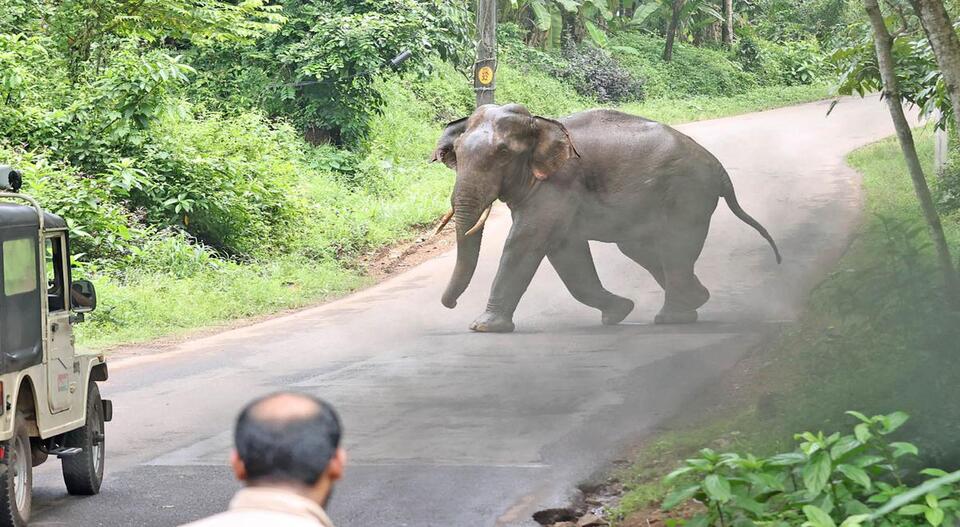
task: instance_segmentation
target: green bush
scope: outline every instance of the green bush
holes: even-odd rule
[[[106,188],[93,179],[83,176],[75,169],[65,163],[49,159],[44,152],[28,152],[18,148],[6,147],[0,142],[0,163],[13,165],[24,173],[25,192],[35,197],[44,208],[65,218],[69,226],[75,260],[86,262],[103,259],[117,259],[128,253],[130,248],[142,235],[130,213],[114,201]]]
[[[565,49],[564,55],[568,63],[564,69],[554,70],[554,74],[572,86],[582,95],[595,99],[601,103],[614,103],[642,101],[645,95],[643,83],[622,67],[609,53],[590,44],[583,44],[579,46],[570,46]]]
[[[664,42],[662,38],[643,35],[638,33],[624,32],[611,39],[611,48],[615,57],[625,69],[644,82],[647,96],[651,98],[679,98],[687,96],[728,96],[742,93],[758,85],[755,76],[743,70],[740,64],[730,59],[725,52],[707,48],[699,48],[680,42],[675,43],[673,60],[667,63],[662,60]]]
[[[288,197],[302,164],[302,145],[291,128],[283,123],[269,123],[258,113],[246,113],[233,117],[207,115],[180,117],[161,120],[153,130],[153,141],[145,147],[139,165],[147,175],[130,193],[131,207],[144,209],[146,221],[159,227],[175,225],[183,228],[204,243],[228,254],[247,257],[284,247],[291,219],[299,215],[297,203]]]
[[[765,86],[778,85],[790,86],[812,84],[822,79],[826,73],[826,61],[817,41],[813,39],[788,41],[779,44],[763,40],[750,31],[740,31],[735,48],[735,56],[745,71],[755,74],[760,84]]]
[[[859,421],[849,435],[804,432],[794,437],[800,443],[795,450],[768,457],[731,453],[721,454],[706,448],[667,477],[668,482],[683,482],[662,504],[667,510],[694,498],[706,508],[684,526],[751,525],[826,527],[858,527],[862,525],[892,527],[953,525],[960,517],[960,472],[951,475],[940,469],[915,470],[911,459],[919,454],[917,447],[909,443],[891,440],[891,436],[907,421],[908,416],[902,412],[871,417],[855,412],[847,412]],[[926,480],[913,493],[906,481]]]

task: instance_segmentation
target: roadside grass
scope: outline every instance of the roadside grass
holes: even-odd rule
[[[830,433],[852,424],[846,410],[858,410],[870,415],[902,410],[913,416],[900,435],[921,447],[920,464],[954,470],[960,466],[960,405],[953,393],[960,380],[960,369],[956,366],[960,328],[960,315],[945,310],[925,229],[897,141],[891,138],[858,150],[847,161],[863,174],[866,197],[865,217],[858,236],[831,276],[813,291],[805,315],[770,346],[752,351],[724,380],[711,387],[684,413],[666,426],[669,431],[640,446],[631,465],[615,474],[626,488],[619,505],[610,512],[615,519],[637,521],[667,493],[662,477],[701,448],[768,455],[793,449],[793,434],[808,430]],[[932,174],[933,145],[929,129],[917,133],[917,144],[927,175]],[[943,217],[952,248],[960,251],[960,215]]]
[[[473,94],[460,74],[442,63],[432,78],[412,84],[393,79],[384,82],[385,112],[374,119],[360,164],[370,181],[351,186],[319,168],[302,171],[294,189],[307,211],[297,227],[290,253],[262,261],[238,263],[218,259],[212,267],[186,276],[159,270],[132,269],[92,276],[99,290],[100,308],[77,328],[78,341],[83,348],[96,350],[177,335],[239,319],[307,306],[345,295],[368,283],[357,263],[362,256],[383,246],[411,239],[445,212],[454,175],[446,167],[428,162],[443,122],[471,111]],[[683,100],[655,99],[623,106],[622,110],[672,124],[719,117],[826,98],[828,94],[824,86],[757,88],[735,97],[699,97]],[[560,81],[538,71],[524,71],[505,63],[500,70],[499,100],[522,103],[537,113],[556,117],[598,105]]]

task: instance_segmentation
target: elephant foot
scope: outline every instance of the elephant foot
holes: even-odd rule
[[[634,302],[628,299],[621,297],[615,297],[611,303],[606,308],[602,310],[602,325],[616,325],[623,321],[632,311],[635,306]]]
[[[477,332],[500,333],[514,332],[515,326],[510,317],[490,312],[486,312],[478,318],[471,324],[470,329]]]
[[[657,314],[654,320],[655,324],[687,324],[696,322],[698,319],[698,314],[696,310],[689,310],[691,311],[669,312],[662,312]]]

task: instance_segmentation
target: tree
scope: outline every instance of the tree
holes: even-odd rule
[[[960,42],[954,29],[951,18],[946,9],[942,0],[909,0],[921,22],[941,71],[956,122],[960,127]]]
[[[939,216],[936,209],[919,160],[910,126],[905,116],[900,95],[893,54],[893,46],[894,40],[886,26],[883,14],[876,0],[864,0],[864,4],[873,29],[878,68],[883,82],[883,96],[887,103],[901,147],[905,157],[912,182],[935,247],[944,282],[947,299],[953,308],[960,309],[960,279],[957,275]]]
[[[684,6],[685,0],[673,0],[672,9],[669,25],[667,32],[663,58],[664,61],[668,62],[672,60],[674,42],[680,21],[681,14]]]
[[[732,45],[733,41],[733,18],[734,14],[733,9],[733,0],[723,0],[723,14],[722,37],[723,43],[728,46]]]

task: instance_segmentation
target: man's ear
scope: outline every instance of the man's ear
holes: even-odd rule
[[[230,462],[231,466],[238,481],[245,482],[247,479],[247,474],[245,466],[237,451],[235,449],[231,451]]]
[[[565,126],[558,121],[541,117],[534,117],[534,125],[537,131],[537,140],[535,144],[531,166],[535,179],[544,180],[556,173],[571,157],[580,157],[570,135]]]
[[[466,117],[447,124],[438,142],[432,157],[431,162],[441,161],[451,169],[456,169],[456,155],[454,149],[455,142],[466,129],[468,117]]]
[[[329,463],[326,471],[327,475],[331,481],[336,481],[342,479],[347,462],[347,455],[345,449],[342,448],[338,448]]]

